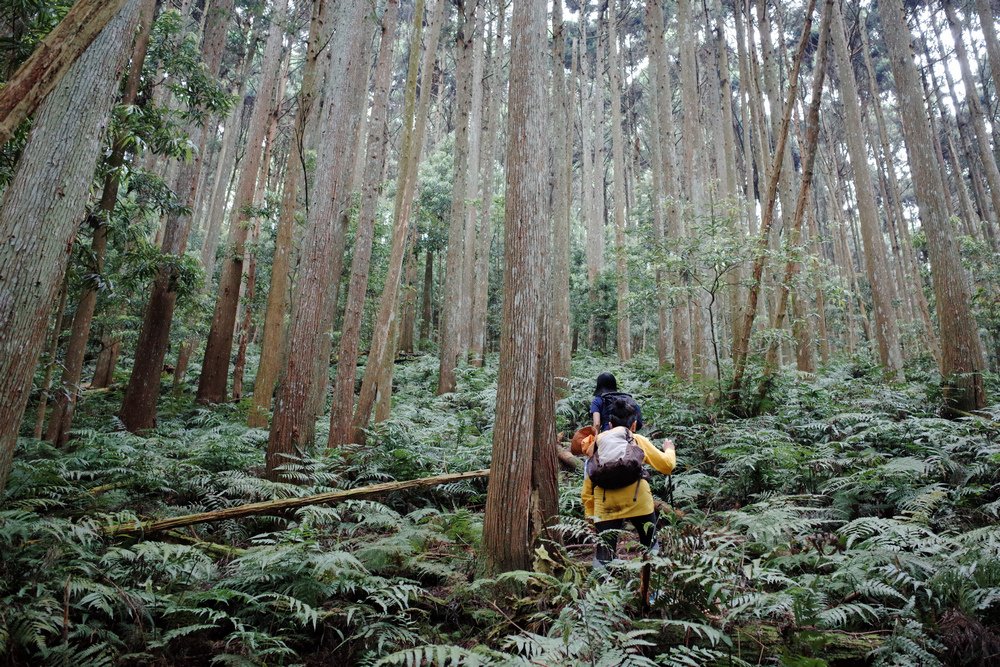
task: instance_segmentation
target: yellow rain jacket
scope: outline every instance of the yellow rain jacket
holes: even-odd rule
[[[648,482],[644,479],[640,480],[637,494],[635,484],[619,489],[605,489],[595,486],[585,472],[581,496],[586,516],[593,517],[597,522],[643,516],[653,513],[654,509],[653,498]],[[645,454],[644,463],[651,466],[663,474],[670,474],[675,467],[676,459],[675,451],[671,449],[664,451],[657,449],[645,436],[633,434],[634,440],[643,450]],[[585,442],[584,449],[588,457],[592,452],[593,442]],[[606,431],[598,436],[599,439],[611,431]]]

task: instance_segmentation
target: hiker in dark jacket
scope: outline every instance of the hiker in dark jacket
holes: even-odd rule
[[[652,493],[646,478],[641,478],[634,484],[614,489],[606,489],[594,484],[589,475],[589,469],[585,465],[585,476],[581,495],[585,516],[593,518],[596,531],[600,537],[595,558],[595,566],[601,566],[613,558],[617,544],[618,533],[628,520],[638,532],[640,542],[648,549],[653,543],[656,530],[656,518]],[[593,455],[595,446],[600,456],[602,442],[622,437],[625,430],[630,431],[627,435],[644,453],[643,464],[651,466],[663,474],[670,474],[676,465],[676,455],[673,441],[664,439],[662,452],[646,437],[634,433],[638,420],[638,405],[630,398],[618,397],[612,400],[610,419],[611,429],[599,434],[596,441],[588,439],[584,447],[584,453],[589,457]]]
[[[609,372],[603,372],[598,376],[593,398],[590,407],[594,427],[599,432],[605,431],[611,428],[608,416],[608,402],[604,396],[625,395],[619,392],[615,376]],[[636,402],[637,420],[637,427],[633,430],[642,430],[643,424],[641,409]]]

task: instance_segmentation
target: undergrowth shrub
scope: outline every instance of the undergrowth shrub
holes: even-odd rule
[[[393,415],[369,430],[367,445],[313,450],[287,461],[284,483],[261,478],[267,431],[245,428],[239,404],[202,408],[184,391],[163,401],[159,426],[142,438],[125,432],[112,416],[121,397],[113,391],[86,396],[79,407],[78,430],[65,450],[22,438],[9,484],[0,504],[0,662],[8,664],[123,665],[131,664],[740,665],[769,660],[806,666],[865,660],[880,665],[987,664],[1000,645],[1000,430],[987,419],[943,420],[936,415],[933,372],[908,368],[908,383],[888,386],[861,360],[832,364],[814,378],[781,375],[763,415],[735,420],[716,405],[705,405],[702,386],[678,384],[648,356],[627,363],[581,354],[557,410],[558,429],[566,435],[585,423],[596,374],[610,369],[642,405],[650,438],[671,437],[677,443],[679,468],[672,479],[653,475],[653,495],[675,506],[660,525],[658,551],[645,560],[634,538],[621,541],[622,561],[602,577],[590,571],[594,536],[579,507],[580,473],[562,473],[558,519],[536,554],[534,570],[484,580],[479,569],[485,483],[478,481],[212,524],[141,541],[105,538],[107,524],[218,509],[253,502],[489,466],[495,405],[496,363],[461,370],[456,394],[434,396],[437,361],[427,355],[396,364]],[[639,570],[649,562],[653,594],[648,612],[638,602]],[[984,411],[1000,418],[1000,405]]]

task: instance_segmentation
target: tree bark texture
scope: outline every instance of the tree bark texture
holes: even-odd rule
[[[801,183],[789,230],[789,246],[793,248],[799,246],[806,209],[809,203],[819,134],[819,113],[825,76],[826,55],[831,32],[839,29],[840,21],[831,20],[831,13],[835,16],[839,13],[834,0],[827,0],[824,6],[820,29],[819,43],[817,47],[810,101],[807,113]],[[794,257],[786,263],[783,280],[779,287],[778,297],[771,324],[772,329],[779,330],[783,327],[792,283],[800,265]],[[758,403],[766,394],[777,368],[778,339],[771,340],[767,350],[762,380],[758,393]]]
[[[270,18],[270,26],[261,63],[261,74],[247,136],[246,150],[236,191],[224,262],[219,280],[218,294],[208,335],[196,399],[202,403],[218,403],[226,400],[234,333],[244,268],[247,236],[256,216],[250,214],[258,195],[258,188],[266,188],[267,164],[262,164],[263,145],[275,105],[280,104],[280,100],[274,101],[280,64],[287,3],[280,0]]]
[[[674,125],[672,109],[673,94],[670,79],[670,68],[664,42],[665,25],[664,21],[663,0],[650,0],[648,7],[651,17],[651,33],[650,60],[654,71],[656,110],[658,118],[656,140],[659,145],[659,172],[658,197],[664,218],[663,238],[679,240],[683,232],[683,224],[677,207],[676,184],[676,166],[674,148]],[[690,328],[686,304],[676,303],[673,308],[672,317],[673,328],[672,335],[675,373],[682,379],[689,379],[692,374],[692,362],[689,332]],[[661,328],[666,324],[667,295],[661,292],[658,317]],[[681,278],[678,273],[670,277],[678,283]]]
[[[881,0],[878,5],[883,25],[895,27],[883,32],[894,77],[903,131],[922,227],[927,235],[942,347],[941,371],[945,388],[946,406],[967,412],[984,406],[986,401],[982,374],[985,364],[977,325],[972,313],[968,281],[949,222],[949,213],[944,194],[944,186],[930,149],[933,141],[910,32],[904,14],[901,0]]]
[[[128,56],[140,11],[140,0],[128,0],[74,64],[41,106],[14,174],[0,201],[0,237],[6,240],[0,248],[0,331],[6,332],[0,339],[0,492],[4,488],[12,466],[14,449],[31,386],[31,376],[45,340],[45,330],[51,306],[55,301],[89,191],[104,128],[112,108],[120,74]]]
[[[570,303],[570,266],[571,232],[570,207],[572,195],[572,166],[573,118],[567,86],[565,60],[565,36],[562,9],[563,0],[554,0],[552,13],[553,37],[552,65],[553,69],[551,114],[554,118],[551,125],[552,145],[553,195],[553,236],[551,302],[553,371],[559,391],[568,391],[571,372],[570,325],[571,320]]]
[[[476,256],[474,289],[470,329],[470,360],[473,366],[481,367],[484,362],[486,343],[486,325],[489,294],[489,263],[492,250],[493,230],[492,210],[495,185],[496,146],[499,133],[500,111],[503,97],[501,83],[504,55],[505,12],[498,12],[495,29],[489,47],[488,55],[489,65],[489,76],[484,78],[483,144],[480,153],[480,189],[479,226],[475,250]]]
[[[308,409],[313,417],[306,422],[313,425],[323,410],[329,384],[332,348],[332,336],[338,313],[351,200],[355,191],[353,176],[354,154],[342,157],[345,166],[338,170],[331,192],[336,196],[334,212],[335,222],[330,242],[332,253],[327,271],[327,292],[323,297],[323,309],[320,325],[320,349],[315,358],[313,390]],[[349,146],[361,146],[362,114],[367,102],[368,77],[371,66],[370,58],[374,35],[374,25],[370,14],[366,14],[358,54],[353,54],[347,74],[347,94],[348,106],[341,111],[351,122],[347,129]],[[325,150],[325,146],[319,145],[317,151]]]
[[[302,80],[297,100],[298,111],[293,126],[289,152],[286,162],[282,195],[269,290],[266,304],[259,365],[255,379],[252,404],[248,417],[248,425],[262,429],[268,425],[268,415],[279,374],[286,362],[288,353],[287,322],[290,301],[292,264],[295,257],[296,219],[300,191],[304,190],[304,203],[308,207],[308,181],[305,174],[307,147],[317,114],[315,100],[325,78],[325,72],[319,70],[320,55],[328,37],[327,17],[322,11],[324,6],[316,2],[312,8],[309,42]]]
[[[859,30],[872,103],[871,107],[875,116],[882,156],[885,163],[885,170],[888,183],[887,191],[889,212],[897,227],[901,249],[904,272],[908,278],[909,286],[903,289],[913,301],[922,321],[925,343],[938,363],[940,363],[940,345],[932,323],[921,274],[917,265],[911,237],[900,201],[902,190],[899,184],[883,111],[876,87],[876,75],[870,56],[870,50],[865,30]]]
[[[965,99],[974,132],[975,144],[989,188],[994,213],[1000,216],[1000,172],[990,142],[990,137],[985,126],[984,111],[981,104],[977,87],[971,69],[960,22],[954,7],[954,0],[942,0],[950,28],[965,88]]]
[[[6,143],[20,124],[34,112],[44,100],[59,84],[72,66],[82,55],[102,31],[118,14],[126,0],[78,0],[60,22],[38,45],[32,53],[5,83],[0,92],[0,145]]]
[[[108,231],[108,220],[116,205],[120,183],[119,169],[124,163],[127,146],[124,138],[117,138],[107,162],[107,169],[97,213],[89,220],[94,227],[91,245],[92,269],[95,280],[88,281],[81,294],[75,310],[69,339],[63,364],[63,372],[45,438],[58,447],[65,445],[72,423],[75,407],[81,391],[82,370],[98,295],[99,281],[103,273]],[[121,105],[132,105],[136,101],[144,62],[149,43],[156,4],[155,0],[142,0],[139,30],[132,53],[130,70],[121,99]]]
[[[154,427],[156,423],[156,410],[160,387],[160,378],[170,339],[170,331],[177,297],[175,269],[168,263],[160,266],[152,284],[136,346],[135,359],[119,415],[127,430],[137,432]],[[175,194],[185,207],[167,214],[162,231],[161,251],[180,258],[186,251],[192,219],[191,210],[196,200],[201,162],[207,141],[207,133],[201,124],[193,122],[188,131],[190,142],[197,147],[193,158],[179,166],[176,181]],[[206,24],[202,46],[202,56],[208,76],[218,78],[228,22],[232,12],[233,0],[223,0],[206,15]]]
[[[624,143],[622,123],[622,102],[621,64],[618,50],[616,0],[609,0],[607,22],[608,41],[607,62],[610,80],[612,147],[615,217],[615,244],[617,335],[618,356],[621,361],[628,361],[631,357],[631,331],[629,303],[628,257],[629,253],[626,237],[626,209]]]
[[[309,202],[298,275],[288,336],[288,351],[283,376],[280,380],[266,456],[267,473],[275,477],[278,468],[287,462],[287,458],[311,443],[316,417],[311,405],[315,387],[317,358],[329,352],[321,340],[327,304],[334,239],[346,192],[336,190],[339,172],[345,170],[350,155],[349,144],[354,138],[353,124],[347,112],[353,100],[348,99],[350,91],[350,59],[362,57],[365,50],[359,42],[365,32],[363,28],[365,5],[348,3],[329,8],[328,22],[331,26],[331,39],[317,64],[317,76],[326,74],[327,80],[317,117],[315,145],[324,147],[318,153],[314,177],[309,184],[310,191],[320,194]]]
[[[537,148],[546,145],[546,89],[547,72],[546,5],[530,0],[515,1],[512,22],[511,70],[508,98],[504,289],[500,361],[492,461],[483,528],[483,541],[486,569],[492,573],[528,568],[530,561],[533,516],[545,516],[541,497],[550,481],[538,478],[548,472],[539,465],[535,452],[535,402],[538,397],[539,337],[543,335],[541,280],[543,243],[549,232],[547,217],[547,154]]]
[[[354,442],[361,442],[372,414],[384,365],[393,363],[394,343],[391,337],[397,312],[397,302],[417,179],[417,168],[423,145],[434,63],[443,20],[445,0],[438,0],[428,24],[420,76],[420,95],[414,106],[407,107],[413,111],[404,110],[404,140],[397,183],[397,194],[394,207],[394,225],[385,284],[372,334],[372,342],[352,423]],[[413,59],[418,57],[411,52],[407,94],[411,103],[416,90],[416,65]],[[414,47],[419,42],[419,33],[415,32]]]
[[[383,188],[382,176],[388,142],[387,110],[394,40],[399,11],[399,0],[389,0],[382,19],[380,48],[375,68],[373,105],[369,121],[366,162],[348,291],[339,346],[331,409],[329,445],[334,446],[348,442],[351,434],[350,428],[354,404],[354,390],[365,298],[367,292],[377,204]]]
[[[766,192],[763,204],[763,212],[748,294],[748,302],[744,309],[740,326],[734,328],[733,358],[734,375],[729,391],[729,402],[735,406],[739,403],[746,361],[749,351],[749,344],[757,309],[762,276],[768,248],[775,207],[784,151],[792,112],[796,99],[799,72],[811,29],[815,0],[810,0],[805,13],[802,32],[790,77],[788,93],[776,139],[776,147],[771,159]]]
[[[69,273],[67,270],[60,292],[59,301],[54,318],[52,330],[49,337],[49,342],[45,356],[45,373],[40,389],[40,396],[37,408],[35,426],[33,434],[35,439],[41,439],[45,424],[45,417],[49,398],[52,379],[57,360],[60,337],[63,329],[65,308],[68,295],[68,285]]]
[[[458,88],[456,92],[453,184],[444,281],[438,395],[455,391],[455,369],[463,353],[461,331],[464,325],[462,308],[464,267],[466,210],[470,205],[470,190],[469,128],[472,117],[472,73],[474,56],[476,0],[460,0],[456,38],[456,66],[455,75]]]
[[[879,357],[887,377],[896,381],[903,380],[903,362],[899,339],[899,331],[893,301],[896,295],[888,264],[888,254],[877,209],[868,160],[868,154],[861,116],[861,107],[843,21],[839,7],[834,7],[832,33],[846,127],[845,137],[850,158],[860,221],[866,269],[871,290]]]

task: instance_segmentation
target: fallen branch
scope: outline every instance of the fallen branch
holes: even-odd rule
[[[580,471],[582,467],[582,462],[568,450],[556,445],[557,457],[564,468],[570,471]]]
[[[166,531],[166,537],[174,541],[190,545],[203,550],[217,557],[224,558],[236,558],[245,554],[247,550],[240,548],[201,540],[196,537],[190,536],[178,531]]]
[[[458,481],[488,477],[489,469],[440,475],[418,479],[383,483],[347,490],[330,492],[308,496],[252,503],[219,510],[145,522],[131,522],[104,527],[104,533],[109,536],[124,535],[141,535],[203,523],[267,514],[289,509],[367,497],[395,491],[429,487]]]

